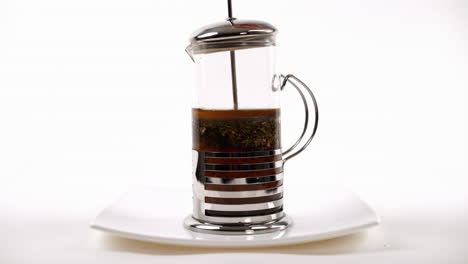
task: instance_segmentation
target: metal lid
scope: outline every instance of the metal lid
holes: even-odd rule
[[[274,46],[277,29],[270,24],[262,21],[252,20],[238,20],[234,18],[230,18],[225,21],[209,25],[201,28],[194,32],[190,38],[190,44],[187,48],[187,52],[192,55],[193,54],[207,53],[230,50],[270,46]]]

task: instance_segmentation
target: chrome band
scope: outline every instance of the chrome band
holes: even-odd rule
[[[287,224],[272,225],[284,217],[283,209],[282,186],[283,175],[282,170],[281,150],[246,152],[206,152],[193,150],[193,218],[187,218],[186,227],[191,230],[203,232],[211,228],[211,232],[218,234],[226,231],[231,234],[247,234],[253,230],[264,230],[268,233],[272,230],[282,230]]]
[[[202,210],[206,210],[227,211],[249,211],[262,210],[275,208],[279,207],[283,205],[283,200],[281,197],[281,199],[274,201],[261,203],[251,204],[239,204],[233,205],[223,204],[201,203],[201,206]]]
[[[279,173],[274,175],[258,177],[238,178],[229,178],[209,177],[205,177],[205,183],[208,184],[221,184],[238,185],[253,184],[262,183],[273,182],[284,179],[283,178],[283,173]]]
[[[226,158],[233,157],[260,157],[271,156],[279,154],[281,154],[281,149],[278,149],[274,150],[262,151],[242,152],[203,152],[206,158],[207,157],[222,157]]]
[[[225,217],[211,216],[207,216],[203,215],[202,218],[197,218],[195,215],[194,218],[199,220],[199,221],[212,223],[219,224],[249,224],[262,223],[269,222],[281,219],[284,215],[283,211],[277,213],[268,215],[257,216],[243,217]]]
[[[283,191],[283,188],[284,187],[280,186],[275,188],[262,190],[248,191],[220,191],[204,190],[202,191],[205,197],[231,198],[246,198],[257,197],[268,196],[280,193]]]
[[[283,163],[282,161],[279,161],[275,162],[264,163],[244,164],[235,165],[213,164],[205,164],[205,170],[208,171],[244,171],[257,170],[272,169],[281,167]]]
[[[196,219],[189,215],[184,221],[184,226],[188,229],[192,231],[212,234],[231,235],[241,235],[260,234],[267,233],[284,230],[293,222],[287,215],[282,214],[280,218],[260,224],[225,225],[224,224],[219,224],[207,223]]]

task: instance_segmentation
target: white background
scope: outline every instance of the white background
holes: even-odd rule
[[[323,1],[292,0],[288,1],[234,0],[235,17],[265,20],[279,28],[280,56],[279,67],[283,73],[295,73],[312,87],[319,101],[321,117],[318,135],[308,150],[286,165],[286,191],[302,192],[306,201],[308,186],[338,184],[354,190],[381,214],[382,226],[361,235],[292,247],[245,251],[183,249],[111,238],[88,229],[87,224],[103,208],[123,192],[135,186],[191,186],[191,128],[190,113],[191,91],[194,85],[193,64],[184,51],[189,36],[197,27],[224,19],[227,15],[225,1],[87,0],[0,0],[0,263],[127,263],[136,261],[140,263],[205,261],[241,262],[248,257],[270,262],[278,261],[347,263],[384,262],[462,263],[467,260],[468,210],[467,180],[468,172],[468,3],[464,1],[383,0]],[[282,98],[284,146],[292,142],[299,132],[302,120],[296,117],[301,110],[295,93],[286,91]],[[175,205],[191,201],[171,201]]]

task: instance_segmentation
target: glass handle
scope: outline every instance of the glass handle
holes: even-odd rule
[[[281,83],[281,90],[283,90],[287,83],[290,83],[299,93],[303,102],[305,110],[305,120],[303,130],[299,138],[290,148],[283,152],[283,163],[294,157],[303,151],[310,143],[315,136],[318,125],[319,116],[318,107],[316,99],[314,95],[308,86],[303,82],[292,74],[285,75],[280,75]],[[309,129],[309,106],[307,102],[306,96],[304,95],[304,91],[309,95],[313,103],[315,115],[315,122],[314,122],[311,135],[309,137],[302,147],[295,151],[296,152],[291,153],[303,140],[305,135]]]

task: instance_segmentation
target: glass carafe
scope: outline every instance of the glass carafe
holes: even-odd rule
[[[193,214],[185,220],[186,227],[195,231],[219,234],[251,234],[262,233],[285,229],[291,221],[283,212],[283,193],[284,163],[306,148],[314,136],[317,127],[318,117],[317,105],[314,96],[308,87],[293,75],[280,75],[275,70],[276,29],[271,25],[262,21],[238,20],[234,18],[199,29],[192,37],[187,52],[195,63],[197,74],[197,83],[193,99],[192,117],[193,135]],[[292,147],[283,151],[281,142],[280,101],[280,93],[288,82],[299,92],[305,107],[305,124],[300,137]],[[309,112],[315,112],[314,122],[309,122]],[[309,110],[310,101],[315,108]],[[311,135],[306,138],[306,133]]]

